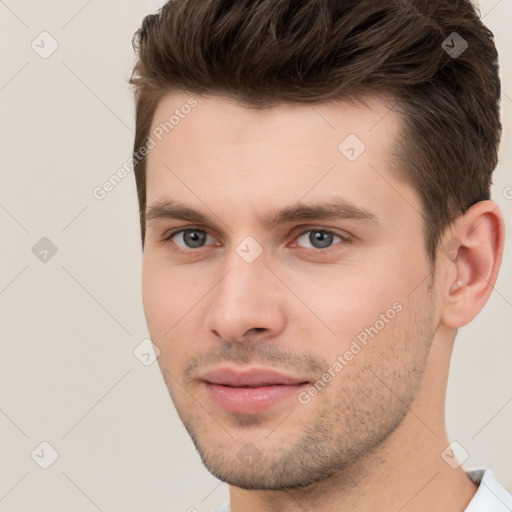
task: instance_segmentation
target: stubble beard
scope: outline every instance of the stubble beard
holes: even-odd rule
[[[391,350],[381,353],[381,359],[374,358],[352,372],[344,375],[345,368],[329,386],[337,386],[335,393],[324,390],[308,405],[300,405],[287,417],[278,418],[270,424],[263,422],[259,416],[232,415],[230,423],[224,422],[227,431],[210,435],[220,429],[218,422],[199,413],[188,416],[182,411],[178,413],[196,448],[204,465],[218,479],[236,487],[253,490],[280,490],[302,488],[335,479],[353,485],[370,463],[373,455],[397,429],[405,418],[420,387],[435,331],[428,320],[430,313],[420,327],[402,334],[402,346],[407,339],[410,346],[402,366],[398,369]],[[306,412],[308,407],[315,408],[313,416],[309,414],[300,427],[300,431],[294,436],[287,432],[287,423],[293,424],[295,429],[301,413]],[[239,455],[247,445],[252,446],[253,453],[250,461]],[[228,432],[236,429],[242,435],[230,437]],[[241,440],[244,428],[248,437]],[[253,435],[255,428],[259,428],[257,438]]]

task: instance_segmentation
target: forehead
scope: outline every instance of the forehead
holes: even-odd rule
[[[339,138],[345,133],[357,132],[362,141],[373,144],[382,138],[383,132],[393,136],[401,125],[399,115],[393,111],[393,98],[385,95],[366,95],[346,101],[341,100],[312,103],[279,103],[273,106],[260,109],[244,105],[227,96],[215,95],[200,96],[176,91],[165,96],[158,105],[152,120],[151,133],[165,139],[171,132],[175,136],[198,140],[236,144],[246,144],[268,138],[271,133],[273,140],[277,134],[280,142],[286,141],[294,146],[294,137],[305,136],[313,144]]]
[[[404,203],[402,195],[408,195],[409,211],[413,202],[419,207],[419,199],[409,185],[398,182],[392,171],[392,150],[403,123],[388,99],[368,96],[357,102],[334,101],[314,104],[280,104],[264,110],[249,109],[229,98],[218,96],[194,96],[180,91],[166,96],[159,104],[154,116],[150,134],[154,146],[149,153],[147,163],[147,205],[168,198],[185,200],[192,207],[205,210],[205,206],[237,208],[244,212],[267,207],[271,209],[305,199],[317,202],[328,194],[336,193],[348,201],[391,221],[406,210],[395,208],[397,202]],[[214,204],[221,199],[223,204]]]

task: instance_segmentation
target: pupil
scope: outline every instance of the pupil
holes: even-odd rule
[[[206,237],[206,233],[201,231],[193,230],[186,230],[184,234],[185,243],[190,247],[194,247],[195,248],[200,247],[204,244]]]
[[[332,242],[333,235],[322,231],[315,231],[310,234],[310,241],[312,245],[318,248],[324,248],[329,246]]]

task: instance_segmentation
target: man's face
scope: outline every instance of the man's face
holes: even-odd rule
[[[158,361],[178,413],[209,470],[220,479],[243,488],[273,489],[307,485],[328,477],[369,455],[394,432],[418,394],[437,324],[432,296],[429,291],[431,269],[423,239],[420,197],[412,187],[394,178],[390,171],[391,147],[400,129],[400,117],[374,98],[365,107],[333,102],[320,105],[283,105],[257,113],[219,97],[196,97],[196,108],[183,108],[190,96],[176,92],[162,100],[153,119],[152,134],[179,109],[182,115],[160,142],[156,136],[147,161],[147,221],[143,267],[143,300],[151,338],[161,351]],[[334,204],[343,205],[330,218],[312,210]],[[161,207],[167,201],[180,207],[179,211]],[[187,216],[191,209],[201,213],[202,218]]]

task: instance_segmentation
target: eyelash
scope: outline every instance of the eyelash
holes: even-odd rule
[[[294,238],[294,241],[307,233],[316,231],[335,236],[340,238],[343,243],[349,243],[353,240],[347,236],[328,229],[318,228],[311,228],[311,227],[298,233]],[[169,242],[176,235],[188,231],[199,231],[214,236],[205,229],[198,226],[192,226],[183,228],[173,231],[163,238],[162,242]],[[184,249],[176,244],[172,244],[174,245],[173,251],[180,254],[190,254],[191,252],[195,252],[208,246],[196,248]],[[324,249],[306,248],[302,248],[319,254],[321,253],[326,254],[331,252],[331,250],[336,250],[334,245]]]

